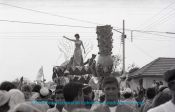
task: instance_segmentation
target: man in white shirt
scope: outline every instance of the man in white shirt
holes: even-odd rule
[[[175,112],[175,69],[171,69],[173,70],[167,70],[169,71],[165,72],[164,77],[165,81],[168,83],[168,87],[171,91],[172,95],[172,99],[164,104],[161,105],[157,107],[151,109],[147,112]]]
[[[119,96],[120,92],[118,80],[113,76],[107,76],[109,77],[105,77],[102,82],[102,89],[105,95],[105,100],[104,102],[100,104],[96,104],[95,102],[91,108],[91,110],[97,112],[135,112],[135,110],[126,104],[121,104],[121,102],[119,102]]]

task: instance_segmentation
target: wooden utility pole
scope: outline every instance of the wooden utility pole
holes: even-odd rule
[[[126,39],[125,30],[125,20],[123,20],[123,31],[122,36],[123,50],[123,74],[125,74],[125,37]]]

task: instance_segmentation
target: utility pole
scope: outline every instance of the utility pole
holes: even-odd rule
[[[125,20],[123,20],[123,32],[118,31],[119,30],[114,29],[114,31],[117,31],[117,32],[122,34],[121,37],[121,42],[123,45],[123,68],[122,73],[124,76],[125,72],[125,37],[126,39],[125,30]]]
[[[126,39],[125,30],[125,20],[123,20],[123,30],[122,37],[123,51],[123,74],[125,74],[125,37]]]

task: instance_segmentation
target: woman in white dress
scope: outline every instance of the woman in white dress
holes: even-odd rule
[[[75,38],[77,39],[71,39],[65,36],[62,36],[68,40],[75,42],[75,48],[73,58],[73,66],[83,66],[83,59],[81,47],[82,46],[84,50],[84,54],[85,53],[85,49],[83,43],[79,38],[80,38],[79,34],[75,34]]]

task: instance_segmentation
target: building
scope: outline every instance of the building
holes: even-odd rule
[[[138,70],[131,74],[129,74],[129,83],[132,89],[135,90],[136,90],[139,84],[140,79],[141,80],[143,81],[142,83],[144,88],[147,88],[152,86],[153,82],[153,80],[160,81],[161,81],[166,85],[164,81],[163,76],[166,71],[170,69],[175,68],[175,58],[165,58],[161,57],[159,58],[158,58],[148,64],[144,66]]]

